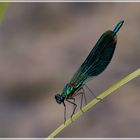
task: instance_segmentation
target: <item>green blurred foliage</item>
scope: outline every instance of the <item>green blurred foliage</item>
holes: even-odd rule
[[[0,5],[0,24],[2,22],[4,15],[8,7],[8,2],[1,2]]]

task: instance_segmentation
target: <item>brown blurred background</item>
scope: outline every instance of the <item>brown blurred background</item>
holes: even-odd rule
[[[140,65],[140,3],[10,3],[9,7],[5,15],[4,20],[0,27],[0,137],[46,137],[62,123],[63,123],[63,105],[59,105],[55,102],[54,95],[61,92],[64,86],[72,77],[75,72],[84,60],[102,33],[108,30],[112,30],[120,20],[124,20],[125,22],[118,34],[118,40],[116,50],[112,60],[110,64],[104,72],[99,76],[88,82],[89,86],[97,95],[109,87],[122,78],[138,68]],[[140,92],[139,77],[119,89],[87,112],[85,114],[59,134],[58,137],[140,137]],[[70,116],[72,107],[68,104],[67,117]],[[92,97],[87,93],[88,98]]]

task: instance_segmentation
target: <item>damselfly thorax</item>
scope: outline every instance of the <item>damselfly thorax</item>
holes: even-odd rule
[[[73,83],[67,83],[65,86],[61,95],[67,98],[71,96],[73,96],[73,95],[77,90],[78,92],[78,90],[81,86],[81,84],[76,87],[75,87]]]

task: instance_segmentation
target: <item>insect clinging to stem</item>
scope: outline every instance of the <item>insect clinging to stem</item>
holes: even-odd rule
[[[84,88],[85,86],[89,91],[91,93],[95,96],[95,98],[99,100],[95,95],[89,88],[85,83],[88,80],[98,75],[104,71],[110,62],[114,53],[117,41],[117,33],[123,24],[125,22],[123,21],[124,20],[120,21],[114,29],[113,31],[109,30],[109,31],[104,32],[95,45],[83,63],[76,72],[69,83],[66,84],[61,94],[56,94],[55,97],[57,103],[59,104],[63,103],[64,107],[64,124],[66,120],[66,106],[65,101],[69,102],[70,103],[74,106],[73,111],[71,116],[71,120],[75,112],[77,105],[75,102],[75,98],[77,95],[81,95],[81,99],[80,108],[82,112],[82,107],[83,97],[86,105],[86,98]],[[81,91],[82,89],[82,92],[78,92]]]

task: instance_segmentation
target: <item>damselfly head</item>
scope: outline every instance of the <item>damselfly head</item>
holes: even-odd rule
[[[55,97],[57,103],[60,104],[63,102],[64,102],[64,97],[60,94],[56,94]]]

